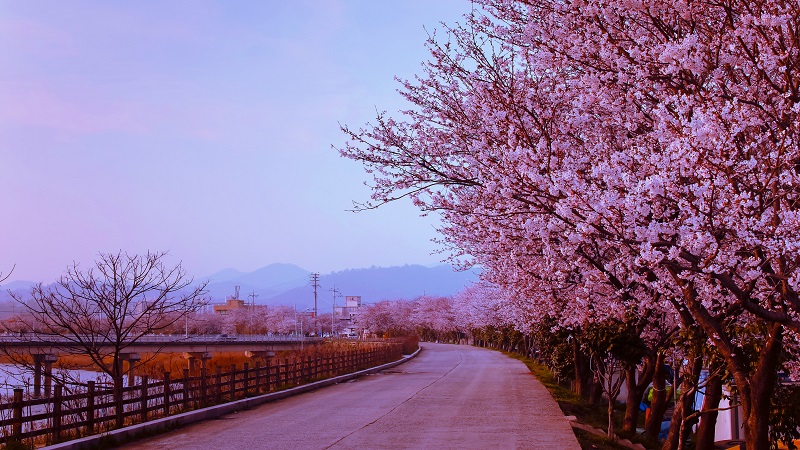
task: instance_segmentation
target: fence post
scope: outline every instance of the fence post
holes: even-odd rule
[[[307,377],[307,367],[306,362],[304,357],[300,356],[297,368],[298,378],[300,379],[295,383],[298,385],[302,385]]]
[[[95,405],[95,381],[87,381],[86,414],[85,434],[90,435],[94,434]]]
[[[235,400],[236,394],[235,384],[236,380],[236,368],[235,364],[231,364],[230,368],[229,383],[229,392],[231,401]]]
[[[54,388],[53,403],[52,435],[52,443],[58,443],[61,438],[62,412],[62,406],[63,386],[59,383],[57,383]]]
[[[170,378],[171,374],[169,371],[165,371],[163,375],[163,383],[164,381],[163,389],[163,405],[164,417],[170,416],[170,403],[171,387],[171,383]]]
[[[140,397],[141,395],[140,404],[140,421],[143,423],[147,421],[148,393],[148,375],[141,375],[141,386]]]
[[[23,399],[23,389],[19,388],[15,388],[13,391],[13,400],[12,405],[13,411],[12,440],[17,442],[21,441],[22,427]]]
[[[255,395],[259,395],[261,391],[260,375],[261,369],[261,365],[260,361],[256,361],[255,366]]]
[[[243,385],[244,397],[247,397],[249,394],[249,363],[244,363],[243,378]]]
[[[342,360],[342,352],[340,351],[336,351],[333,358],[332,363],[332,376],[337,376],[341,374],[340,369],[341,364]]]
[[[316,379],[319,375],[319,361],[320,357],[316,355],[311,359],[312,363],[312,380]]]
[[[218,365],[216,368],[215,391],[215,398],[217,403],[221,403],[222,399],[222,368]]]
[[[273,379],[271,375],[272,370],[272,366],[271,359],[267,359],[265,369],[265,374],[266,378],[265,382],[266,392],[270,392],[272,389],[271,383]]]
[[[205,407],[207,403],[207,367],[202,367],[200,371],[200,407]]]
[[[189,369],[184,367],[183,372],[183,411],[187,411],[189,407]]]

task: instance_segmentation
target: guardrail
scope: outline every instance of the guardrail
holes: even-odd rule
[[[257,362],[252,368],[246,362],[241,369],[233,365],[226,371],[219,367],[211,374],[205,367],[193,375],[185,368],[180,379],[172,379],[170,372],[164,372],[162,379],[154,381],[143,375],[139,385],[124,388],[123,413],[125,426],[149,421],[190,410],[284,389],[369,368],[402,358],[402,345],[393,341],[367,349],[339,351],[314,358],[310,357],[285,358],[280,361],[268,360],[264,366]],[[85,388],[71,389],[56,383],[53,397],[45,399],[24,399],[23,389],[15,389],[12,402],[0,404],[0,443],[21,442],[28,444],[49,445],[114,429],[116,424],[116,403],[111,389],[88,382]]]

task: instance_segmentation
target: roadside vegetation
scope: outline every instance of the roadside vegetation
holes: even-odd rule
[[[565,416],[575,416],[578,422],[599,429],[606,429],[608,422],[607,409],[590,404],[567,386],[562,385],[547,367],[528,357],[515,353],[503,352],[508,355],[523,362],[531,372],[548,390],[559,405]],[[572,428],[583,449],[620,450],[628,450],[626,446],[619,444],[616,439],[611,439],[607,436],[602,436],[579,429]],[[641,437],[629,436],[632,442],[639,442],[649,449],[657,448],[657,442],[649,441]],[[613,418],[619,428],[621,427],[624,414],[622,408],[616,408]]]

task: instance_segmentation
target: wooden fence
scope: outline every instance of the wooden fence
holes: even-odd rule
[[[219,365],[213,372],[203,368],[192,374],[185,368],[181,378],[173,379],[171,372],[164,372],[162,379],[154,381],[143,375],[139,385],[124,388],[124,408],[125,426],[195,409],[276,391],[336,376],[354,372],[397,360],[402,357],[402,345],[398,343],[386,343],[366,349],[334,352],[323,356],[272,359],[263,364],[256,362],[252,367],[246,362],[241,369],[232,364],[225,372]],[[63,385],[55,384],[53,397],[41,399],[24,399],[23,389],[15,389],[12,402],[0,404],[0,443],[19,442],[48,445],[113,429],[116,421],[116,405],[111,386],[98,386],[91,381],[70,393]]]

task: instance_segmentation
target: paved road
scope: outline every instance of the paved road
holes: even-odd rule
[[[578,442],[558,406],[543,386],[533,377],[522,363],[496,352],[472,347],[440,344],[423,344],[423,351],[415,360],[384,372],[194,425],[128,445],[124,449],[446,449],[461,449],[580,449]]]

